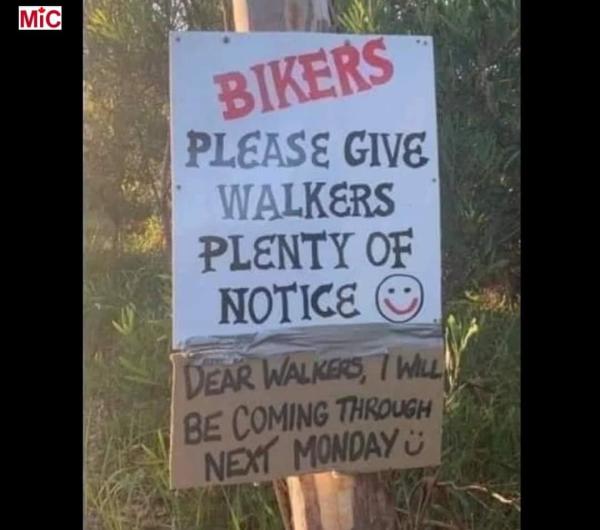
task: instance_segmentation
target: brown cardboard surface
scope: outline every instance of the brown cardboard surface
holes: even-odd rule
[[[307,353],[278,356],[265,359],[250,359],[231,365],[213,365],[195,366],[187,355],[172,354],[173,376],[171,431],[171,486],[176,489],[215,484],[257,482],[322,470],[337,470],[345,472],[364,472],[439,465],[441,456],[441,429],[443,398],[443,343],[441,339],[438,344],[415,351],[397,350],[385,355],[324,360]],[[281,375],[280,384],[267,384],[273,372]]]

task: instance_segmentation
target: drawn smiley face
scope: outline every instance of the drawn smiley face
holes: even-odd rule
[[[402,323],[410,321],[418,314],[422,307],[424,298],[423,287],[420,281],[414,276],[402,274],[397,274],[386,277],[379,285],[376,292],[376,304],[379,312],[386,320],[396,323]]]
[[[406,453],[410,456],[415,456],[421,453],[423,449],[425,444],[423,439],[423,434],[422,430],[417,433],[411,429],[410,434],[410,439],[405,440],[404,448]],[[411,443],[412,439],[416,439],[420,440],[415,449],[413,448]]]

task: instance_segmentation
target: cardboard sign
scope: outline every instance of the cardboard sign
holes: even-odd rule
[[[412,353],[398,350],[386,355],[371,357],[318,359],[310,354],[298,354],[250,360],[233,365],[199,366],[182,354],[173,354],[173,391],[171,437],[171,484],[173,488],[186,488],[204,485],[263,481],[320,470],[359,471],[363,472],[397,468],[421,467],[439,464],[443,397],[442,374],[443,360],[441,347],[434,345]]]
[[[178,350],[192,336],[227,336],[309,326],[384,323],[433,324],[441,317],[439,199],[435,90],[432,39],[418,36],[372,36],[308,33],[266,33],[236,34],[185,32],[171,34],[171,72],[174,284],[173,347]]]

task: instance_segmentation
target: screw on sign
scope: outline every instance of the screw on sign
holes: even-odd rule
[[[62,6],[19,6],[18,17],[19,30],[62,30]]]

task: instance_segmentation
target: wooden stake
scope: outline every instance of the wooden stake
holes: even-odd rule
[[[376,474],[363,474],[345,475],[334,472],[325,472],[288,478],[284,481],[274,481],[274,487],[286,530],[363,530],[392,530],[396,528],[396,515],[393,500],[386,490],[384,481]],[[256,31],[330,31],[332,27],[330,11],[331,6],[329,0],[232,0],[235,30],[239,32]]]

